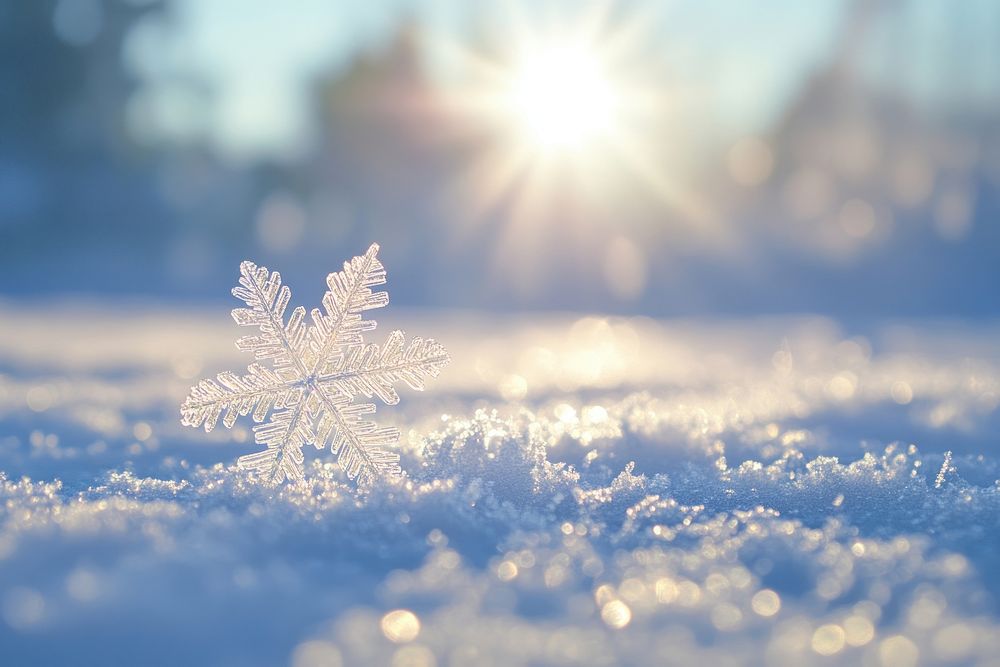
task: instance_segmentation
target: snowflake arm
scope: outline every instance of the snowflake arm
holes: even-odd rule
[[[404,333],[394,330],[381,347],[377,344],[361,344],[350,346],[343,355],[328,366],[331,372],[319,377],[317,381],[324,387],[331,387],[350,397],[360,394],[370,398],[377,397],[387,404],[392,405],[398,403],[399,397],[393,386],[396,382],[404,382],[414,390],[423,391],[427,379],[437,377],[441,368],[451,360],[442,346],[432,339],[413,338],[408,347],[404,347]]]
[[[281,408],[293,405],[299,400],[301,390],[290,385],[288,377],[253,362],[248,368],[249,374],[240,376],[227,371],[219,374],[217,380],[207,379],[194,386],[181,408],[183,425],[196,427],[203,426],[206,432],[212,432],[224,410],[223,424],[228,428],[232,427],[239,416],[244,416],[253,411],[253,421],[262,422],[271,408]]]
[[[290,408],[273,413],[268,423],[254,427],[255,443],[266,445],[266,449],[260,452],[240,457],[237,462],[240,469],[252,471],[269,483],[277,484],[287,479],[295,481],[303,478],[303,457],[302,449],[304,445],[315,440],[311,425],[311,399],[300,401]]]
[[[382,475],[394,476],[400,474],[399,455],[386,449],[396,443],[400,432],[394,428],[378,428],[374,422],[364,420],[362,416],[376,412],[374,404],[351,404],[349,397],[342,395],[329,396],[324,391],[321,395],[325,408],[319,422],[316,439],[317,446],[322,448],[329,444],[331,450],[338,458],[338,464],[351,479],[357,479],[359,484],[366,486]]]
[[[310,334],[310,346],[315,358],[309,374],[316,374],[346,345],[363,343],[363,333],[374,329],[376,325],[374,321],[362,319],[361,313],[366,310],[384,307],[388,302],[388,292],[373,292],[371,287],[386,283],[386,271],[377,257],[379,244],[372,244],[363,256],[358,256],[345,263],[343,271],[329,274],[327,278],[328,291],[324,295],[322,302],[325,312],[315,309],[311,313],[313,324]]]
[[[241,263],[239,285],[233,289],[233,295],[243,300],[249,307],[233,309],[232,316],[239,326],[256,326],[260,328],[260,335],[240,337],[237,341],[237,347],[242,350],[253,352],[257,360],[273,359],[275,368],[292,367],[302,378],[307,374],[301,358],[301,349],[306,338],[307,329],[304,325],[305,309],[301,306],[294,309],[287,325],[283,323],[284,312],[291,298],[291,290],[286,286],[282,286],[280,272],[270,273],[266,267],[260,267],[249,261]]]

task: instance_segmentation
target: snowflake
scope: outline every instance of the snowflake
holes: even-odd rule
[[[260,333],[239,338],[237,348],[254,353],[257,361],[271,360],[271,367],[251,362],[246,375],[224,372],[193,387],[181,408],[182,424],[212,430],[224,412],[223,424],[230,429],[239,416],[253,413],[255,441],[267,449],[238,459],[238,466],[272,483],[303,478],[303,446],[310,443],[320,450],[329,446],[346,474],[366,486],[382,475],[399,475],[399,456],[387,449],[400,437],[397,428],[381,428],[364,417],[375,412],[375,404],[352,402],[358,394],[394,405],[400,398],[392,386],[400,380],[416,390],[423,390],[425,379],[436,376],[449,359],[443,347],[432,339],[414,338],[406,347],[402,331],[393,331],[382,345],[364,343],[363,333],[375,329],[376,322],[362,319],[362,311],[384,307],[388,302],[388,292],[372,292],[372,287],[386,283],[386,271],[377,257],[378,245],[374,243],[365,254],[345,263],[343,271],[329,274],[322,309],[311,310],[312,325],[307,324],[305,307],[295,307],[286,323],[283,316],[291,298],[290,287],[282,286],[280,274],[246,261],[241,264],[239,284],[232,292],[249,307],[233,309],[232,315],[238,325],[259,327]]]

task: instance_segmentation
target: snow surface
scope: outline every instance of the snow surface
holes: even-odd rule
[[[881,323],[849,331],[824,318],[672,321],[543,315],[513,317],[388,311],[379,328],[409,327],[447,344],[454,362],[425,394],[403,390],[402,404],[380,411],[380,422],[400,428],[402,479],[359,493],[327,453],[307,452],[305,480],[270,490],[249,482],[234,461],[256,449],[246,425],[209,434],[181,427],[177,409],[194,380],[249,361],[235,349],[227,308],[115,308],[83,303],[35,307],[0,303],[0,652],[2,664],[413,665],[517,665],[1000,664],[1000,463],[996,435],[1000,420],[1000,326],[956,323]]]

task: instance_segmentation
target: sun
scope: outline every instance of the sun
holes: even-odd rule
[[[685,129],[677,123],[695,95],[672,75],[669,64],[660,60],[651,10],[621,12],[609,2],[595,1],[581,11],[531,14],[514,5],[508,18],[491,23],[495,32],[472,44],[439,36],[434,42],[434,61],[444,63],[440,103],[447,113],[447,128],[465,157],[443,197],[445,210],[462,212],[454,217],[454,230],[463,243],[491,243],[497,272],[509,288],[528,294],[559,274],[561,265],[551,259],[555,247],[559,256],[589,261],[602,256],[603,267],[614,266],[614,285],[631,284],[622,277],[640,275],[644,260],[640,238],[661,233],[660,227],[687,225],[703,236],[717,233],[709,205],[691,185]]]
[[[510,113],[528,139],[538,148],[549,151],[556,150],[580,151],[593,142],[609,136],[617,119],[618,95],[597,54],[583,46],[572,44],[561,44],[524,55],[513,72],[507,95]]]

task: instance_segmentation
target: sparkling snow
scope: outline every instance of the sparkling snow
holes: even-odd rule
[[[461,313],[388,312],[379,327],[417,329],[446,343],[454,362],[425,394],[411,393],[381,420],[403,432],[398,449],[404,476],[359,492],[328,454],[307,459],[304,481],[262,488],[235,467],[235,459],[257,449],[246,426],[206,434],[180,426],[177,408],[193,381],[247,361],[232,345],[234,329],[224,307],[198,310],[65,304],[0,307],[0,642],[6,664],[418,665],[831,664],[853,665],[1000,664],[1000,456],[1000,326],[948,323],[879,323],[851,331],[823,318],[684,321],[558,316],[506,317]]]

